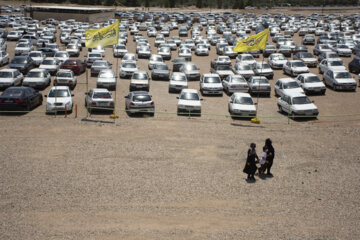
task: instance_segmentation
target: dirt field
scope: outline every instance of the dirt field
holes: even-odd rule
[[[129,80],[122,79],[118,80],[116,106],[119,119],[114,121],[104,114],[94,114],[85,121],[86,111],[84,105],[85,73],[78,78],[74,100],[78,107],[78,119],[73,113],[65,119],[63,115],[45,116],[45,104],[24,115],[0,115],[1,144],[0,179],[0,239],[26,240],[35,239],[92,239],[96,240],[137,239],[324,239],[360,239],[360,215],[358,171],[360,164],[360,123],[359,92],[335,92],[328,88],[325,96],[311,96],[320,111],[319,120],[305,121],[288,121],[287,117],[278,113],[275,96],[259,99],[259,116],[262,124],[254,125],[248,121],[236,120],[226,117],[228,96],[218,97],[204,97],[202,118],[176,117],[176,94],[168,94],[168,81],[152,81],[150,89],[155,101],[157,114],[153,117],[128,117],[124,112],[124,97],[128,92]],[[248,183],[242,171],[249,142],[257,142],[259,153],[267,137],[272,138],[276,153],[272,178],[259,179],[254,183]],[[209,57],[192,56],[202,73],[209,73],[211,60],[217,56],[213,46]],[[113,63],[114,70],[117,62],[112,56],[112,51],[109,47],[106,51],[106,59]],[[137,62],[140,70],[147,70],[148,60],[141,59]],[[127,47],[130,52],[135,52],[135,45],[130,35]],[[15,42],[8,42],[8,51],[13,58]],[[278,69],[271,83],[273,87],[277,79],[284,75]],[[95,87],[96,78],[89,78],[89,88]],[[189,87],[199,89],[199,82],[191,82]],[[152,52],[158,51],[153,45],[154,39],[150,39]],[[85,47],[81,54],[80,60],[86,55]],[[345,66],[352,59],[344,58]],[[298,43],[301,39],[296,35],[295,39]],[[316,68],[310,72],[318,73]],[[178,53],[173,52],[172,59]]]

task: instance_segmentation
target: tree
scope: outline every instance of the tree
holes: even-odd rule
[[[234,0],[232,8],[234,9],[238,9],[239,8],[239,4],[240,0]]]
[[[239,9],[244,9],[245,7],[244,0],[239,0]]]
[[[115,0],[105,0],[104,3],[104,5],[109,6],[113,6],[115,4]]]
[[[197,0],[196,5],[197,8],[202,8],[202,0]]]
[[[217,0],[217,8],[222,8],[222,0]]]
[[[150,1],[149,0],[145,0],[145,7],[148,8],[150,7]]]

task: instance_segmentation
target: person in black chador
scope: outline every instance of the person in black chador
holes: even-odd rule
[[[255,179],[254,175],[257,169],[256,162],[257,161],[259,161],[259,159],[256,153],[256,145],[255,143],[251,143],[250,145],[250,149],[248,151],[247,159],[246,164],[244,168],[243,172],[248,174],[248,180],[255,180]]]
[[[272,142],[270,138],[267,138],[265,141],[265,147],[267,150],[266,165],[265,163],[267,173],[266,174],[270,176],[272,175],[270,171],[273,164],[273,162],[275,155],[275,151],[272,145]]]

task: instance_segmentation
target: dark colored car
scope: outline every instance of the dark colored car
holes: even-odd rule
[[[42,51],[45,55],[47,57],[54,57],[54,56],[57,51],[54,49],[45,47],[43,48],[38,48],[38,51]]]
[[[173,60],[173,72],[180,72],[180,68],[183,64],[183,63],[187,62],[185,58],[183,57],[178,57],[174,59]]]
[[[27,56],[15,56],[11,61],[9,65],[9,68],[16,69],[20,70],[19,71],[25,75],[32,69],[36,67],[36,63],[35,62],[31,57]]]
[[[43,100],[43,98],[40,92],[34,90],[33,88],[29,87],[9,87],[1,94],[0,99],[0,110],[2,111],[19,110],[24,110],[29,111],[33,108],[37,106],[42,104]]]
[[[354,73],[360,73],[360,57],[355,56],[353,60],[350,62],[348,66],[349,72]]]
[[[79,59],[69,59],[65,61],[61,67],[61,69],[69,69],[73,71],[74,73],[78,75],[84,72],[85,72],[86,68],[86,64],[82,61]]]
[[[299,52],[307,52],[308,50],[308,48],[304,45],[298,45],[294,48],[293,53],[295,54]]]
[[[6,39],[8,34],[8,31],[5,29],[0,29],[0,38]]]

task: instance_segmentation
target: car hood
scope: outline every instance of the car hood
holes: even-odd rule
[[[232,104],[233,109],[241,110],[250,111],[256,111],[256,109],[255,105],[251,105],[239,104]]]
[[[304,66],[306,67],[293,67],[291,68],[295,71],[305,71],[303,72],[309,71],[308,67]]]
[[[306,88],[315,87],[325,87],[325,85],[321,82],[316,82],[314,83],[306,83],[302,85]]]
[[[317,62],[316,58],[303,58],[301,59],[305,62]]]
[[[189,84],[185,81],[176,81],[170,80],[169,84],[172,85],[186,86]]]
[[[233,75],[234,73],[230,70],[217,70],[216,72],[221,75]]]
[[[339,71],[346,70],[346,67],[344,66],[330,66],[329,69],[336,71],[341,70]]]
[[[99,82],[116,82],[116,79],[114,78],[100,78],[100,77],[96,80]]]
[[[42,82],[46,80],[46,78],[34,77],[36,78],[31,77],[27,77],[22,81],[27,82]]]
[[[287,89],[283,89],[283,91],[286,95],[290,95],[294,93],[304,93],[303,89],[299,87],[300,88]]]
[[[200,106],[201,108],[201,103],[200,101],[192,100],[187,100],[179,99],[178,104],[178,105],[182,105],[195,106]]]
[[[57,102],[58,103],[66,103],[72,100],[71,97],[56,97],[58,98],[52,97],[48,97],[46,102],[49,103],[53,104],[53,103]]]
[[[39,68],[42,69],[56,69],[57,67],[57,65],[40,65]]]
[[[133,72],[137,71],[139,69],[135,68],[121,68],[122,71]]]
[[[137,79],[131,79],[130,83],[131,81],[131,83],[140,84],[148,84],[149,82],[149,80]]]
[[[317,109],[316,105],[312,103],[308,103],[310,104],[298,104],[292,105],[293,108],[297,110],[312,110]]]
[[[203,87],[212,88],[222,88],[222,83],[202,83]]]
[[[356,81],[352,78],[346,78],[344,79],[337,79],[335,80],[339,83],[356,83]]]

